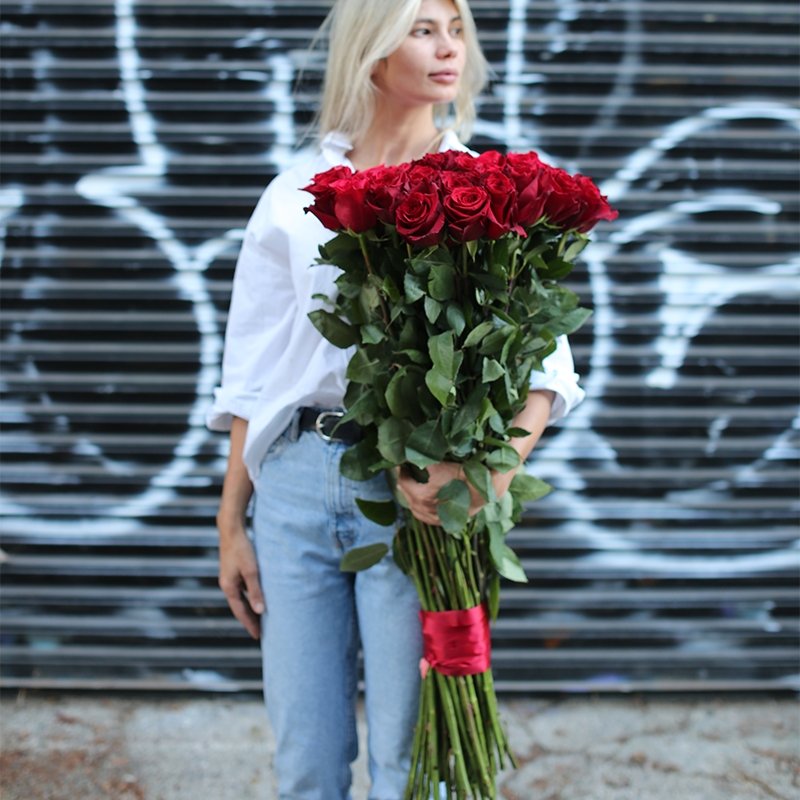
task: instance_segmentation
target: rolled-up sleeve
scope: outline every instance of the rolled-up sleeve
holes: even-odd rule
[[[552,424],[565,416],[584,399],[585,393],[578,383],[579,377],[575,372],[573,358],[567,337],[563,335],[556,338],[557,347],[554,352],[544,359],[542,363],[543,371],[534,370],[530,377],[530,390],[552,390],[555,394],[550,414],[548,425]]]
[[[274,182],[264,192],[248,224],[236,265],[226,329],[221,383],[214,391],[213,401],[206,415],[206,427],[216,431],[229,431],[234,416],[250,420],[265,387],[270,382],[270,366],[276,363],[289,341],[295,303],[288,260],[288,245],[285,231],[273,224]]]

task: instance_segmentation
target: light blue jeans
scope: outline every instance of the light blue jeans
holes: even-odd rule
[[[391,546],[394,529],[369,522],[354,503],[356,497],[376,500],[391,497],[383,475],[367,482],[354,482],[340,476],[339,463],[346,444],[324,442],[313,430],[297,434],[296,422],[269,448],[254,490],[253,537],[267,609],[261,618],[264,697],[276,741],[275,762],[280,800],[350,800],[351,764],[358,752],[355,712],[359,644],[363,653],[368,736],[369,800],[401,800],[406,783],[418,704],[419,679],[418,663],[422,653],[418,598],[411,580],[398,569],[389,553],[378,565],[357,574],[340,572],[339,560],[349,549],[381,541]]]

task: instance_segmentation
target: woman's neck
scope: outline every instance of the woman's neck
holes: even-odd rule
[[[432,108],[416,109],[405,113],[383,108],[376,113],[367,131],[356,143],[348,154],[350,161],[358,171],[382,164],[392,165],[417,159],[429,152],[438,150],[441,136],[433,121]]]

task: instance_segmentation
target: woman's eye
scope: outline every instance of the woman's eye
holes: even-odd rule
[[[412,35],[421,37],[426,35],[430,33],[430,28],[417,28],[412,31]]]
[[[450,33],[450,35],[454,38],[458,38],[462,36],[463,32],[463,28],[459,27],[457,28],[453,28]]]

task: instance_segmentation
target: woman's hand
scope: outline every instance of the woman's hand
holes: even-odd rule
[[[426,467],[429,477],[428,483],[419,483],[405,470],[400,469],[397,479],[397,486],[405,498],[413,516],[425,524],[440,525],[437,494],[444,485],[455,479],[464,481],[469,488],[471,500],[469,510],[470,517],[476,514],[486,502],[478,491],[468,480],[461,465],[453,462],[443,462]],[[525,408],[515,417],[514,425],[530,432],[526,437],[511,439],[509,443],[520,455],[520,465],[527,458],[546,426],[555,394],[549,390],[533,390],[529,393]],[[501,497],[508,489],[518,467],[503,473],[492,471],[492,481],[497,497]]]
[[[421,483],[415,480],[411,474],[404,470],[400,471],[397,482],[397,486],[404,496],[411,512],[415,518],[426,524],[433,525],[441,525],[438,513],[438,502],[437,495],[440,489],[452,480],[461,480],[465,482],[470,490],[471,500],[469,510],[470,516],[477,513],[485,502],[480,494],[467,479],[460,464],[451,462],[442,462],[427,467],[429,478],[428,483]]]
[[[217,523],[220,531],[219,556],[219,585],[225,595],[232,613],[254,639],[260,639],[260,622],[259,615],[265,611],[263,594],[261,589],[255,552],[243,524],[236,526],[224,526]]]
[[[242,459],[242,453],[247,431],[247,421],[241,418],[234,417],[231,429],[231,446],[218,514],[216,520],[219,533],[219,585],[226,597],[229,607],[236,618],[253,638],[260,639],[260,623],[258,615],[264,612],[265,604],[260,584],[256,556],[245,527],[246,510],[253,488]]]

